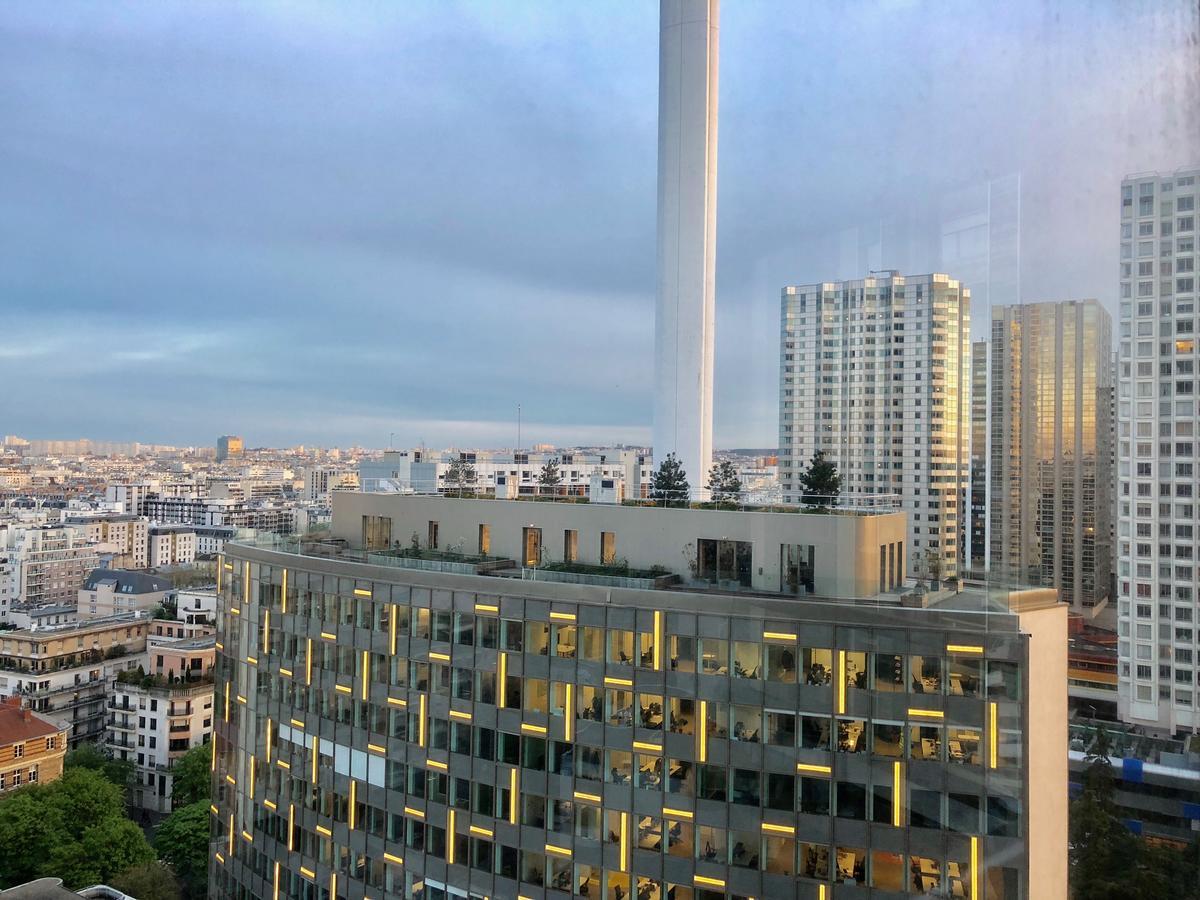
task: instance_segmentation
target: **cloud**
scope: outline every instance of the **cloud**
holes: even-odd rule
[[[655,5],[526,3],[4,4],[0,35],[0,382],[23,387],[0,398],[5,431],[194,443],[236,429],[255,444],[380,442],[393,430],[430,442],[510,442],[508,421],[521,402],[552,443],[617,441],[649,432],[653,334],[657,45]],[[862,275],[864,266],[937,267],[942,249],[922,234],[952,195],[1017,171],[1022,179],[1021,279],[1027,299],[1091,296],[1115,304],[1117,183],[1125,173],[1200,161],[1197,12],[1186,0],[1154,4],[1028,0],[999,5],[886,0],[789,6],[747,0],[722,10],[716,443],[771,446],[776,439],[778,292],[784,284]],[[1156,52],[1129,54],[1129,34]],[[986,330],[987,308],[973,310],[977,334]],[[869,236],[890,235],[881,252]]]

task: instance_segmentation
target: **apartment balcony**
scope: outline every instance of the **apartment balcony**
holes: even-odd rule
[[[105,744],[110,747],[120,749],[128,749],[133,750],[137,749],[136,741],[108,736],[105,741]]]
[[[121,731],[136,731],[136,720],[131,717],[120,717],[110,715],[107,719],[107,725],[110,729]]]

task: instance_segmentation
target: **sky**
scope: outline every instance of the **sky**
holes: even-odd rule
[[[8,1],[0,6],[0,435],[211,445],[219,434],[241,433],[249,446],[513,446],[520,403],[524,444],[635,444],[649,441],[653,368],[658,11],[656,2],[563,2],[113,3]],[[721,9],[715,447],[772,447],[777,441],[779,296],[783,285],[865,276],[864,267],[940,271],[946,244],[920,236],[986,195],[988,181],[1020,179],[1019,301],[1098,297],[1116,314],[1119,183],[1125,174],[1200,164],[1200,18],[1194,0],[1014,0],[1006,3],[869,0],[787,3],[728,0]],[[972,308],[973,332],[985,335],[990,314],[984,299]]]

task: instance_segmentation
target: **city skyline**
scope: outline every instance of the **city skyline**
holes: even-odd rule
[[[0,276],[9,309],[8,338],[0,347],[0,378],[23,387],[0,402],[7,432],[209,444],[221,432],[246,433],[257,445],[366,444],[488,445],[511,445],[517,402],[536,440],[560,444],[648,443],[652,416],[656,9],[649,3],[590,17],[578,9],[523,6],[503,17],[468,5],[441,19],[421,5],[368,15],[363,9],[222,11],[201,18],[191,7],[166,5],[112,17],[87,8],[10,8],[0,28],[0,76],[15,89],[0,100],[10,127],[0,141],[0,162],[12,183],[0,230],[13,259]],[[1052,24],[1034,2],[970,25],[987,37],[968,54],[949,41],[916,58],[875,55],[850,63],[831,50],[851,30],[858,40],[963,32],[966,13],[867,3],[843,17],[822,6],[795,20],[756,5],[725,16],[722,103],[726,117],[718,253],[715,446],[771,446],[776,429],[775,306],[782,285],[867,274],[838,241],[894,218],[916,196],[944,197],[1019,171],[1023,205],[1019,275],[1028,301],[1081,292],[1115,310],[1112,184],[1129,171],[1179,167],[1197,132],[1186,35],[1195,31],[1191,11],[1063,10]],[[864,122],[886,112],[920,131],[941,120],[958,123],[934,167],[920,154],[925,140],[862,141],[853,127],[808,142],[851,95]],[[1132,28],[1160,48],[1151,59],[1114,52]],[[990,86],[985,102],[955,74],[966,67]],[[896,267],[926,272],[918,249]],[[469,141],[454,137],[468,120],[477,126]],[[1064,189],[1062,171],[1085,189]]]

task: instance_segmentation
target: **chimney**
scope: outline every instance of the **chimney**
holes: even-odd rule
[[[31,721],[32,715],[30,708],[23,708],[21,711],[23,721],[27,722]]]

